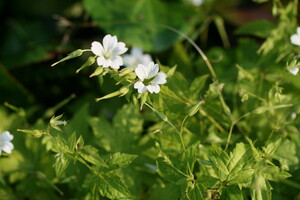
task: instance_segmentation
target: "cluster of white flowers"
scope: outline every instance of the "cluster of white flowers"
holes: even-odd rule
[[[11,153],[14,147],[14,146],[11,142],[13,138],[13,134],[12,136],[8,131],[6,131],[0,134],[0,156],[2,152],[3,151],[9,154]]]
[[[165,84],[167,76],[164,72],[159,72],[159,65],[154,63],[150,55],[148,54],[143,54],[142,50],[138,48],[131,48],[131,54],[124,55],[123,57],[121,55],[125,53],[128,49],[123,42],[118,42],[117,36],[106,35],[103,39],[103,43],[102,44],[96,41],[93,42],[91,49],[93,53],[97,56],[97,64],[105,68],[110,67],[117,70],[124,64],[126,67],[130,68],[136,72],[136,76],[140,79],[134,83],[134,88],[138,90],[138,93],[143,93],[147,91],[147,90],[151,93],[156,93],[160,92],[160,84]],[[126,61],[124,63],[123,59]]]
[[[291,34],[290,40],[293,45],[295,45],[300,46],[300,27],[298,27],[296,33],[292,35]],[[300,69],[296,66],[293,67],[289,69],[289,70],[291,74],[296,75],[297,75],[297,74],[299,70]]]

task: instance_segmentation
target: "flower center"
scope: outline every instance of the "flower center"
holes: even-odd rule
[[[150,85],[153,80],[154,80],[155,76],[149,79],[144,79],[143,83],[145,84],[143,85]]]
[[[110,51],[106,51],[104,55],[104,58],[107,59],[111,59],[112,57],[112,52]]]

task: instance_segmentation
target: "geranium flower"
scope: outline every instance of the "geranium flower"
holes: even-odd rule
[[[203,4],[204,2],[204,0],[189,0],[190,3],[195,6],[199,6]]]
[[[299,68],[297,67],[291,67],[293,68],[289,69],[290,73],[294,75],[298,75],[297,74],[299,70]]]
[[[123,57],[125,61],[125,65],[128,67],[133,69],[134,70],[137,66],[139,64],[147,65],[148,63],[152,61],[152,59],[150,55],[148,54],[143,54],[143,53],[142,49],[135,47],[133,47],[130,52],[130,54],[125,54]]]
[[[97,60],[97,64],[106,68],[111,67],[115,69],[119,69],[123,64],[123,60],[121,56],[120,55],[124,53],[128,50],[123,42],[118,42],[117,37],[118,36],[112,36],[108,34],[103,39],[103,45],[95,40],[92,44],[91,51],[97,56],[98,56]]]
[[[3,151],[9,154],[11,153],[14,147],[14,146],[11,142],[12,138],[13,140],[13,135],[12,135],[7,131],[6,131],[1,134],[0,135],[0,156],[2,151]]]
[[[292,44],[299,46],[300,46],[300,27],[297,28],[297,33],[292,35],[290,38]]]
[[[153,64],[155,63],[151,61],[151,62],[146,65],[140,64],[139,64],[135,70],[136,75],[137,75],[140,80],[141,81],[137,81],[134,85],[134,87],[136,90],[137,88],[139,93],[143,93],[148,90],[151,93],[159,93],[160,89],[159,83],[160,84],[165,84],[167,75],[163,72],[157,72],[159,71],[159,67],[158,64]]]

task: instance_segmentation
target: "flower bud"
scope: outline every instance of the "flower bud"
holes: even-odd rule
[[[205,101],[201,101],[199,102],[195,105],[190,108],[189,111],[188,116],[190,116],[190,117],[194,115],[199,111],[201,104],[205,103],[203,102]]]
[[[101,75],[103,71],[103,67],[97,67],[95,71],[89,76],[90,78],[96,76],[100,75],[100,73]]]

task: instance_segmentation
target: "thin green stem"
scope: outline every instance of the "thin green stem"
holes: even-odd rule
[[[298,6],[298,0],[294,0],[293,10],[294,9],[293,11],[295,16],[295,19],[297,19],[296,16],[297,18]]]
[[[184,124],[189,116],[187,116],[189,115],[185,116],[184,120],[182,121],[179,133],[180,140],[183,147],[184,153],[186,150],[186,149],[183,139],[182,135],[184,127]]]
[[[186,115],[183,121],[182,121],[180,129],[179,134],[178,133],[181,143],[181,144],[183,148],[183,152],[186,152],[186,147],[184,143],[183,136],[182,138],[183,131],[185,127],[184,126],[185,123],[189,117],[189,115]],[[190,175],[193,175],[193,173],[191,169],[191,167],[188,161],[187,164],[187,165]]]
[[[169,164],[179,173],[187,178],[189,178],[189,175],[186,174],[181,171],[172,164],[172,162]]]
[[[286,184],[295,188],[300,189],[300,184],[291,180],[287,179],[282,180],[280,181]]]
[[[295,104],[284,104],[280,105],[267,107],[264,111],[260,113],[256,113],[260,108],[254,110],[243,115],[239,118],[233,121],[231,125],[227,139],[226,145],[224,150],[226,151],[229,145],[229,143],[231,139],[233,129],[236,123],[237,123],[244,118],[252,114],[262,114],[264,112],[268,111],[272,109],[278,109],[290,107],[295,106]]]
[[[257,95],[251,92],[247,91],[247,95],[248,94],[251,96],[256,98],[261,101],[265,103],[267,103],[267,101],[261,97],[260,97]]]
[[[224,151],[226,151],[229,145],[231,139],[233,128],[235,124],[234,121],[231,125],[227,139],[226,145]]]
[[[89,49],[83,49],[82,52],[91,52],[93,50]]]
[[[158,115],[162,115],[159,117],[164,121],[168,123],[171,127],[175,129],[178,134],[179,132],[179,130],[168,120],[166,116],[158,111],[150,105],[149,104],[145,102],[144,104],[149,107],[152,111]]]
[[[215,71],[209,60],[199,46],[189,37],[185,34],[178,30],[170,26],[162,24],[156,24],[170,30],[185,38],[197,51],[203,59],[207,66],[214,80],[215,79],[216,81],[217,77],[216,73]]]

